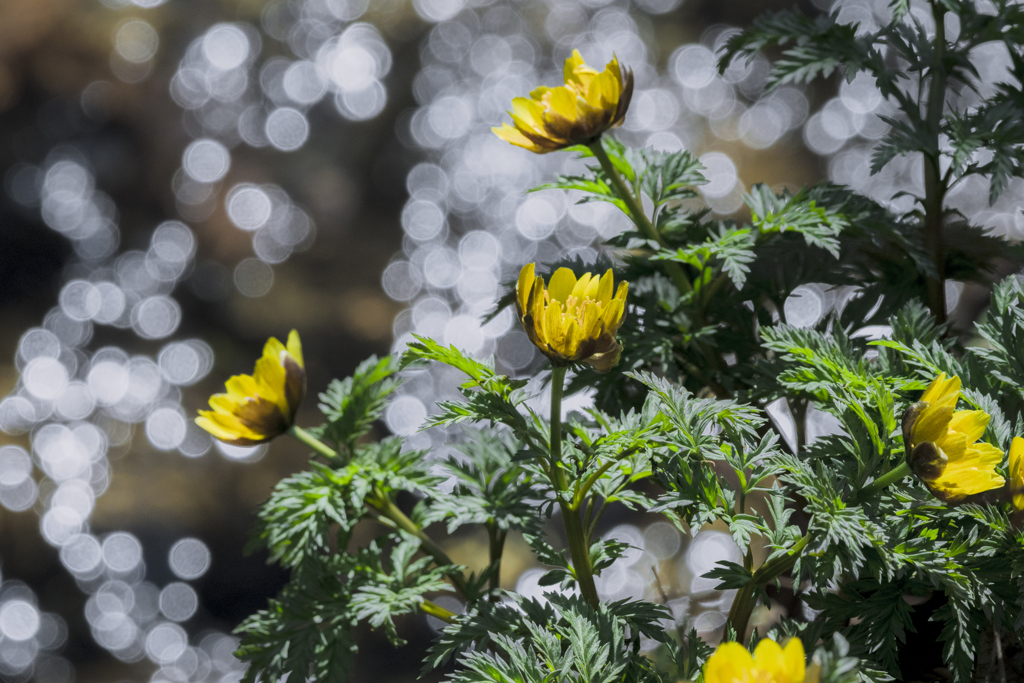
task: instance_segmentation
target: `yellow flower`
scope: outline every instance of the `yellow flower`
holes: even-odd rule
[[[784,648],[773,640],[765,639],[758,643],[753,656],[741,644],[734,642],[721,643],[705,665],[703,677],[704,683],[817,683],[819,675],[817,666],[806,668],[804,647],[798,638],[790,638]]]
[[[1009,453],[1010,492],[1012,496],[1012,502],[1015,510],[1024,510],[1024,438],[1014,436]]]
[[[565,85],[552,88],[541,86],[530,93],[530,97],[514,98],[511,114],[514,126],[505,123],[491,130],[501,139],[539,154],[555,151],[574,145],[593,141],[604,132],[622,124],[631,99],[633,88],[633,75],[631,70],[623,70],[615,57],[600,73],[585,64],[578,50],[574,50],[572,56],[565,61],[563,72]]]
[[[516,290],[516,304],[518,316],[531,341],[556,365],[566,365],[578,362],[588,362],[599,372],[608,372],[619,360],[622,349],[615,336],[624,319],[628,282],[621,282],[613,295],[613,276],[611,268],[601,278],[586,273],[578,280],[569,268],[561,268],[554,273],[546,290],[543,277],[535,276],[535,263],[522,267]]]
[[[910,466],[936,497],[947,503],[958,502],[969,496],[1002,486],[1006,482],[995,470],[1002,460],[1003,452],[990,444],[979,441],[991,417],[983,411],[954,411],[962,385],[958,376],[948,378],[941,372],[923,394],[920,401],[909,409],[904,418],[904,438],[910,440],[906,445]]]
[[[288,338],[287,347],[275,338],[269,339],[264,347],[263,356],[257,361],[253,375],[239,375],[231,377],[226,383],[227,393],[212,396],[209,402],[212,410],[201,411],[196,423],[215,437],[227,443],[238,445],[253,445],[268,441],[288,430],[293,424],[297,409],[305,394],[306,380],[300,339],[296,331],[292,330]]]

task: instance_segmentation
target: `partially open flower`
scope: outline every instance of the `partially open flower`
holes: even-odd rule
[[[817,683],[819,677],[818,666],[806,667],[805,652],[801,641],[797,638],[790,638],[784,647],[769,639],[764,639],[759,642],[753,655],[739,643],[729,642],[720,644],[704,666],[703,683]]]
[[[1011,444],[1009,456],[1010,494],[1012,498],[1012,502],[1015,510],[1024,510],[1024,438],[1018,437],[1014,437]]]
[[[588,362],[599,372],[607,372],[618,363],[622,348],[615,336],[625,317],[625,302],[629,283],[621,282],[615,291],[611,268],[600,278],[587,273],[578,279],[569,268],[561,268],[554,273],[547,289],[542,277],[535,275],[535,264],[530,263],[522,268],[516,290],[516,306],[519,319],[531,341],[557,366],[580,362]]]
[[[227,393],[212,396],[209,402],[212,410],[201,412],[195,423],[222,441],[236,445],[254,445],[268,441],[285,432],[293,425],[297,409],[305,394],[306,382],[300,338],[294,329],[289,335],[287,347],[275,338],[269,339],[264,347],[263,356],[257,361],[253,375],[239,375],[231,377],[226,383]]]
[[[631,99],[633,88],[633,75],[631,70],[623,70],[615,57],[600,73],[585,64],[579,52],[574,50],[572,56],[565,62],[563,72],[565,84],[554,88],[541,86],[530,93],[530,97],[514,97],[511,115],[515,126],[506,124],[491,129],[502,139],[536,153],[546,153],[574,145],[589,143],[606,131],[622,124]]]
[[[955,411],[961,387],[959,376],[947,377],[941,372],[923,394],[920,401],[912,406],[904,416],[903,429],[908,462],[915,473],[936,497],[947,503],[956,503],[969,496],[1003,486],[1005,480],[995,470],[1002,460],[1003,451],[989,444],[979,441],[991,417],[983,411]]]

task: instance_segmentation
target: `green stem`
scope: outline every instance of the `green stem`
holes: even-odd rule
[[[858,504],[860,501],[870,497],[894,483],[912,474],[911,466],[905,460],[889,471],[877,478],[869,484],[853,494],[846,504],[850,506]]]
[[[550,438],[550,464],[552,484],[558,493],[559,504],[568,541],[573,568],[581,594],[595,609],[600,605],[590,561],[588,537],[583,529],[578,510],[573,509],[572,505],[564,500],[564,495],[569,490],[561,460],[562,440],[561,407],[566,367],[555,366],[552,371],[551,387]]]
[[[365,501],[383,517],[391,521],[399,528],[416,537],[421,542],[421,549],[433,559],[438,566],[451,566],[455,564],[450,558],[420,527],[401,511],[385,492],[375,485],[372,491]],[[330,459],[338,459],[338,453],[302,428],[294,426],[287,430],[289,434],[318,453]],[[470,599],[470,592],[463,576],[459,573],[448,576],[465,598]]]
[[[940,173],[940,162],[939,139],[947,79],[945,68],[945,9],[933,1],[932,8],[935,26],[934,61],[930,69],[930,80],[926,121],[928,138],[932,153],[924,156],[925,195],[924,202],[925,217],[924,226],[924,243],[932,258],[936,272],[936,278],[928,277],[927,284],[931,313],[940,324],[946,321],[945,276],[945,259],[942,229],[942,214],[947,185]]]
[[[729,614],[729,619],[741,641],[745,641],[750,617],[757,601],[757,597],[761,587],[786,571],[792,569],[803,550],[809,542],[809,536],[805,535],[791,548],[787,554],[779,556],[765,563],[754,572],[752,579],[737,592]]]
[[[488,524],[487,528],[489,539],[489,553],[490,565],[495,568],[489,579],[489,588],[494,591],[500,588],[500,579],[502,555],[507,535],[507,532],[497,528],[494,524]]]
[[[287,433],[313,450],[329,459],[337,459],[339,454],[307,431],[293,424]]]
[[[426,535],[422,528],[405,515],[401,510],[385,493],[375,486],[372,494],[376,500],[368,501],[382,516],[391,521],[399,528],[414,536],[420,541],[422,550],[431,557],[438,566],[451,566],[456,565],[439,545]],[[452,582],[464,597],[471,600],[472,594],[461,573],[448,575]]]
[[[439,619],[449,624],[455,622],[457,614],[429,600],[424,600],[420,605],[420,610],[424,613]]]
[[[646,215],[638,198],[630,191],[621,175],[612,163],[599,138],[588,145],[615,189],[616,193],[626,205],[633,222],[646,238],[654,241],[663,248],[667,246],[664,240]],[[681,293],[685,294],[692,291],[692,285],[679,263],[672,261],[663,261],[663,267],[666,273],[673,281]]]
[[[637,446],[626,450],[607,462],[591,475],[577,492],[573,498],[572,508],[577,511],[582,505],[588,493],[605,472],[626,458],[635,453],[638,449]]]

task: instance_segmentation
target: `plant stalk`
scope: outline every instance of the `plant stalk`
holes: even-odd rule
[[[664,240],[646,215],[638,198],[630,190],[619,172],[615,167],[604,148],[599,138],[588,145],[604,171],[609,178],[618,196],[626,204],[633,222],[646,238],[654,241],[663,248],[667,246]],[[664,261],[662,265],[665,272],[673,281],[681,293],[686,294],[692,292],[692,285],[679,263],[672,261]]]
[[[562,441],[561,426],[561,405],[567,367],[553,366],[551,384],[550,438],[550,464],[552,484],[559,495],[559,504],[568,541],[573,568],[581,594],[596,609],[600,603],[595,584],[590,559],[588,536],[584,531],[578,511],[563,499],[569,488],[561,462]]]
[[[489,555],[490,565],[495,568],[489,579],[489,586],[492,591],[499,589],[500,587],[501,563],[507,532],[503,531],[492,524],[488,524],[487,528],[489,540]]]
[[[888,472],[884,473],[869,484],[853,494],[847,502],[848,506],[856,505],[862,500],[869,497],[896,482],[901,480],[912,473],[910,465],[904,460],[899,464]]]
[[[340,457],[338,453],[307,431],[294,424],[287,433],[294,438],[326,458],[334,460]]]
[[[753,573],[752,579],[737,592],[730,610],[729,619],[741,641],[745,642],[750,617],[755,606],[760,588],[786,571],[792,569],[803,550],[809,542],[809,535],[805,535],[793,545],[787,554],[779,556],[766,562]]]
[[[455,622],[457,614],[429,600],[424,600],[420,605],[420,610],[424,613],[439,619],[449,624]]]
[[[947,189],[947,183],[940,171],[939,137],[947,82],[947,76],[944,63],[946,43],[945,32],[945,9],[933,0],[932,9],[935,25],[934,60],[930,69],[930,81],[926,116],[927,132],[932,153],[924,155],[924,172],[925,186],[924,209],[925,213],[923,242],[932,259],[936,272],[936,278],[928,278],[927,285],[930,311],[940,324],[946,322],[945,271],[945,261],[942,218],[944,199]]]

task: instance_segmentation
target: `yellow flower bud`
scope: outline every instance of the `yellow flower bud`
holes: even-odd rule
[[[783,647],[771,639],[760,640],[752,656],[741,644],[734,642],[721,643],[705,664],[703,677],[704,683],[818,683],[818,670],[813,666],[809,671],[806,666],[805,653],[802,643],[798,638],[790,638]]]
[[[492,129],[497,136],[513,144],[539,154],[560,150],[573,145],[590,143],[606,131],[622,124],[631,99],[633,88],[633,75],[631,70],[623,70],[615,57],[600,73],[585,64],[578,50],[574,50],[572,56],[565,62],[563,72],[565,84],[554,88],[538,87],[527,97],[514,98],[511,114],[514,126],[506,123]]]
[[[306,382],[301,344],[297,331],[289,333],[287,347],[275,338],[269,339],[264,348],[263,355],[256,363],[253,375],[238,375],[230,378],[226,384],[227,393],[212,396],[209,402],[212,410],[201,412],[195,423],[222,441],[236,445],[254,445],[268,441],[285,432],[293,425],[297,409],[305,394]]]
[[[1005,480],[995,471],[1004,456],[1001,450],[985,442],[979,442],[990,419],[984,411],[954,410],[962,387],[958,376],[947,378],[944,373],[940,373],[923,394],[920,401],[909,408],[903,419],[904,442],[908,462],[917,476],[922,479],[933,495],[947,503],[957,503],[969,496],[1003,486]]]
[[[535,264],[530,263],[522,268],[516,290],[516,304],[518,317],[531,341],[557,366],[580,362],[588,362],[599,372],[609,372],[619,359],[622,349],[615,336],[625,317],[625,302],[629,283],[621,282],[615,291],[611,268],[600,278],[587,273],[578,279],[570,269],[562,268],[554,273],[547,289],[543,278],[535,275]]]

